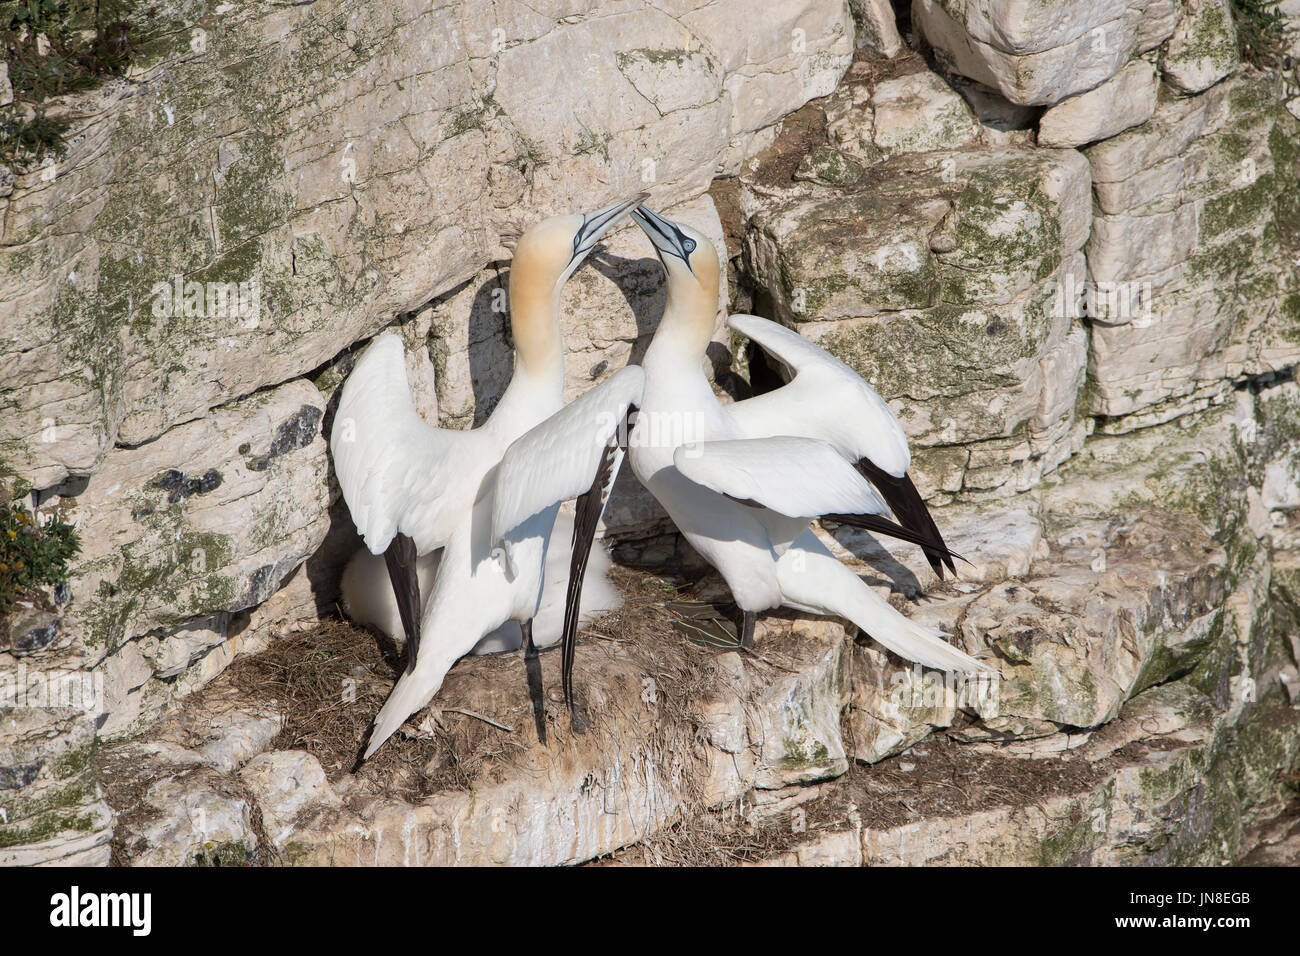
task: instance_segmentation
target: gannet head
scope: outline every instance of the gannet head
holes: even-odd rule
[[[684,322],[690,330],[702,334],[705,344],[712,335],[716,324],[721,266],[717,251],[708,238],[690,226],[665,219],[642,204],[631,214],[653,244],[666,273],[668,298],[665,311],[665,322],[675,323]]]
[[[558,301],[563,285],[582,263],[606,233],[623,219],[646,195],[641,194],[587,213],[555,216],[534,225],[523,233],[516,245],[509,275],[509,298],[513,336],[517,353],[524,364],[543,359],[554,360],[558,354]]]
[[[646,195],[641,194],[636,197],[619,201],[592,212],[554,216],[530,227],[518,238],[511,267],[511,281],[538,285],[549,292],[561,286],[578,268],[604,235],[627,215]]]

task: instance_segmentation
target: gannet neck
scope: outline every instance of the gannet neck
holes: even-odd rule
[[[716,279],[710,283],[705,276],[700,282],[691,276],[670,276],[667,286],[667,296],[663,318],[644,359],[648,368],[663,362],[700,364],[716,329],[718,316],[718,288]]]
[[[646,356],[647,368],[660,362],[685,361],[697,363],[705,354],[717,324],[721,261],[715,247],[708,237],[687,225],[665,219],[643,204],[632,215],[649,239],[664,268],[666,280],[666,299],[664,315]]]
[[[561,294],[565,283],[582,264],[601,238],[630,212],[643,196],[619,201],[590,213],[555,216],[532,226],[519,238],[509,275],[508,289],[512,331],[516,353],[516,375],[536,376],[548,381],[563,379],[563,346],[559,322]]]
[[[560,302],[563,280],[528,261],[521,262],[518,255],[509,274],[509,298],[511,329],[516,355],[515,374],[547,380],[563,381],[563,344],[560,326]]]

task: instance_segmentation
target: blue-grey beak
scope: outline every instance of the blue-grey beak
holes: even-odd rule
[[[573,253],[570,263],[570,271],[576,268],[592,250],[603,236],[648,196],[644,192],[630,199],[624,199],[592,212],[584,214],[582,224],[575,234],[573,241]]]
[[[662,261],[665,254],[677,257],[690,269],[690,255],[696,247],[695,241],[684,234],[676,224],[661,217],[642,203],[631,213],[634,219],[654,245]]]

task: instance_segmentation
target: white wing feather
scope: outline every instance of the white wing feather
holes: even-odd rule
[[[398,531],[412,536],[421,554],[444,544],[444,525],[448,533],[452,523],[441,519],[457,518],[472,504],[446,494],[449,485],[459,480],[450,465],[461,459],[458,470],[465,470],[464,455],[454,455],[473,441],[471,434],[430,427],[415,409],[407,380],[402,341],[388,332],[377,337],[362,354],[344,385],[331,431],[330,447],[339,484],[359,533],[372,553],[382,554]]]
[[[640,367],[628,365],[513,442],[504,454],[496,474],[493,508],[493,542],[499,542],[512,529],[531,516],[552,505],[588,492],[596,476],[606,447],[624,421],[629,406],[640,402],[645,375]]]
[[[825,440],[852,463],[864,458],[896,477],[902,477],[911,465],[907,438],[896,416],[879,394],[851,368],[799,334],[769,320],[749,315],[732,315],[728,320],[729,327],[758,343],[793,372],[793,379],[779,389],[726,407],[727,413],[744,436],[758,438],[779,435],[795,435]]]
[[[814,439],[791,437],[776,437],[757,439],[735,439],[678,446],[674,454],[674,465],[685,477],[716,492],[744,501],[754,501],[785,516],[810,518],[828,514],[888,514],[888,510],[879,494],[829,443]]]

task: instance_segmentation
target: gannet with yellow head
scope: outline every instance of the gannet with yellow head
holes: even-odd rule
[[[516,362],[512,380],[483,426],[461,431],[432,427],[416,412],[407,381],[401,340],[390,332],[377,337],[364,351],[344,385],[331,433],[331,450],[339,483],[356,526],[370,554],[384,556],[406,639],[406,668],[374,722],[362,760],[371,755],[408,717],[432,699],[451,664],[507,620],[520,624],[539,738],[545,740],[540,681],[531,622],[541,600],[546,550],[560,502],[587,491],[597,477],[616,423],[640,393],[641,369],[622,369],[566,409],[563,403],[564,367],[559,305],[563,286],[605,234],[641,200],[637,196],[584,215],[555,216],[532,227],[519,238],[507,283]],[[420,558],[442,548],[427,601],[420,600]]]
[[[628,453],[635,474],[662,504],[691,545],[723,575],[741,612],[737,632],[750,647],[757,612],[782,606],[846,618],[883,645],[913,661],[943,670],[985,672],[991,669],[945,641],[942,633],[904,618],[826,549],[809,527],[812,518],[828,516],[917,543],[944,560],[951,556],[931,522],[921,524],[907,508],[894,509],[903,526],[888,519],[885,500],[855,466],[864,459],[900,482],[911,464],[906,438],[895,416],[877,393],[852,370],[794,332],[755,316],[732,316],[729,326],[759,343],[794,374],[788,384],[762,396],[723,406],[704,375],[705,351],[716,327],[721,264],[713,244],[695,228],[664,219],[643,205],[632,215],[651,241],[666,272],[666,310],[644,358],[645,385]]]

